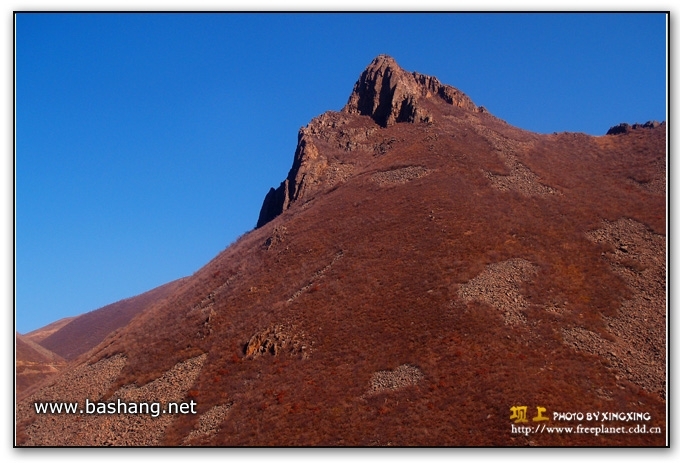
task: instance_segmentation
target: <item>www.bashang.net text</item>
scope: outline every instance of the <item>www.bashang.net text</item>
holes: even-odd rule
[[[124,402],[119,399],[114,402],[93,402],[86,398],[84,406],[80,406],[80,402],[35,402],[34,405],[36,414],[81,414],[92,415],[96,414],[100,415],[107,414],[127,414],[148,415],[155,419],[163,414],[196,414],[196,403],[193,399],[189,402],[170,402],[164,405],[159,402]]]

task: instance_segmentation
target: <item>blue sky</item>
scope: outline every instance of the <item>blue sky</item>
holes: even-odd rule
[[[602,136],[612,124],[666,119],[666,16],[657,14],[230,14],[19,14],[15,16],[16,152],[16,328],[22,334],[61,318],[87,312],[195,272],[240,235],[254,228],[265,193],[284,179],[292,162],[299,128],[324,111],[342,109],[360,73],[378,53],[391,54],[404,69],[432,75],[468,94],[477,103],[513,125],[536,132],[577,131]]]

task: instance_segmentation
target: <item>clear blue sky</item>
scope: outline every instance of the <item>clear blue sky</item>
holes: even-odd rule
[[[64,317],[84,313],[195,272],[240,235],[254,228],[265,193],[284,179],[292,162],[299,128],[324,111],[342,109],[360,72],[380,53],[391,54],[404,69],[432,75],[468,94],[476,104],[514,125],[537,132],[578,131],[600,136],[616,123],[666,119],[666,16],[660,14],[39,14],[16,15],[16,328],[22,334]]]

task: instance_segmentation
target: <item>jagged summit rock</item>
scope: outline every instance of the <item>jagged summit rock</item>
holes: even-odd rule
[[[350,114],[356,114],[367,115],[373,118],[377,124],[386,127],[399,122],[428,122],[432,121],[433,116],[419,104],[422,99],[439,98],[450,104],[472,111],[481,111],[468,96],[453,87],[441,84],[437,78],[415,72],[410,73],[402,69],[393,58],[387,55],[378,55],[363,72],[355,85],[348,102],[343,111]]]
[[[440,104],[449,105],[474,113],[486,113],[484,107],[477,107],[467,95],[451,86],[442,84],[436,77],[403,70],[389,55],[378,55],[361,74],[355,85],[347,103],[340,113],[330,111],[312,120],[308,126],[300,129],[293,165],[284,181],[276,188],[271,188],[263,201],[256,227],[257,229],[274,219],[294,203],[325,186],[323,181],[328,180],[330,163],[326,156],[320,154],[316,144],[334,138],[337,146],[347,151],[351,151],[362,144],[373,130],[350,127],[357,116],[369,116],[380,128],[386,128],[398,123],[432,123],[435,118],[433,106]],[[338,136],[336,128],[340,126],[348,126]],[[343,168],[336,165],[334,173]]]

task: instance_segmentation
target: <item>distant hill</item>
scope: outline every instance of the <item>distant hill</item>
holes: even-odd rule
[[[62,325],[62,320],[35,331],[28,335],[37,338],[40,345],[58,354],[69,361],[86,352],[97,345],[113,332],[129,323],[133,317],[163,300],[174,292],[182,284],[183,278],[163,285],[137,296],[125,299],[79,316]]]
[[[78,317],[73,317],[67,317],[56,321],[45,326],[32,331],[23,335],[24,337],[33,341],[39,343],[49,336],[63,327]]]
[[[22,398],[31,388],[56,375],[60,370],[66,366],[66,361],[56,354],[41,346],[25,336],[15,333],[16,356],[15,360],[16,374],[16,387],[17,397]]]
[[[321,114],[300,130],[291,168],[283,182],[266,193],[256,227],[190,277],[141,303],[141,299],[80,316],[40,343],[74,362],[31,398],[44,401],[194,402],[197,413],[138,414],[37,415],[29,400],[20,401],[17,408],[17,443],[26,446],[600,446],[666,446],[666,123],[618,124],[608,135],[592,136],[580,133],[537,134],[511,126],[474,102],[459,90],[426,75],[401,69],[393,58],[381,54],[361,73],[344,109]],[[635,422],[560,420],[565,414],[600,411],[638,417]],[[644,426],[648,432],[564,433],[545,430],[578,425],[593,427]]]

